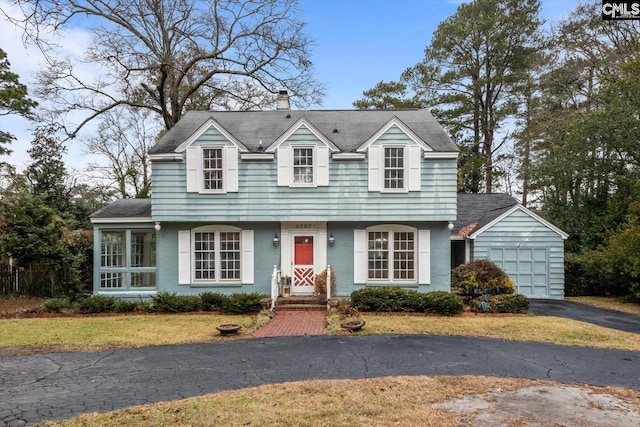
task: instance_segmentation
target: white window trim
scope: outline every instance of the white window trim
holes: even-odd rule
[[[431,280],[430,230],[421,230],[410,226],[395,224],[378,225],[359,230],[354,230],[354,283],[362,285],[371,284],[390,284],[402,286],[406,286],[429,285]],[[392,256],[389,260],[390,274],[390,278],[384,279],[368,279],[368,232],[380,232],[381,231],[392,233],[397,232],[413,232],[415,241],[414,248],[414,280],[393,280],[393,261]]]
[[[134,267],[131,262],[132,246],[132,233],[137,232],[149,232],[156,233],[152,228],[141,228],[139,229],[101,229],[99,238],[100,246],[98,268],[98,288],[100,292],[109,293],[126,291],[149,290],[153,290],[157,288],[158,272],[158,254],[156,245],[156,259],[154,260],[155,266]],[[123,257],[124,265],[120,266],[102,266],[102,234],[112,232],[123,233]],[[147,286],[131,287],[131,275],[134,273],[156,273],[156,284],[153,286]],[[123,287],[102,287],[102,273],[108,273],[123,274]]]
[[[409,192],[416,192],[421,191],[421,165],[421,146],[398,142],[389,141],[374,145],[369,146],[368,151],[369,160],[368,171],[368,190],[371,192],[377,192],[385,194],[405,194]],[[404,158],[404,171],[403,188],[399,188],[393,189],[384,187],[384,156],[386,148],[403,148]]]
[[[408,157],[408,145],[400,143],[385,143],[381,144],[380,157],[380,180],[381,178],[380,189],[380,193],[408,193],[409,189],[408,182],[410,178],[409,176]],[[403,186],[398,188],[385,188],[385,150],[392,148],[403,148]]]
[[[226,161],[227,156],[226,155],[224,146],[216,145],[205,145],[199,146],[198,155],[198,172],[200,193],[205,194],[226,194],[227,179],[226,172],[227,168]],[[222,189],[205,189],[204,180],[204,150],[215,150],[221,150],[222,162]]]
[[[178,230],[178,283],[182,285],[205,286],[228,286],[251,285],[254,281],[254,253],[253,230],[244,230],[240,228],[226,225],[205,225],[205,226],[194,228],[190,230]],[[219,247],[216,246],[216,263],[215,267],[216,275],[216,280],[206,279],[195,280],[195,238],[194,234],[200,232],[217,232],[219,237],[219,232],[240,232],[240,279],[219,279],[220,265]],[[219,238],[216,238],[216,245],[219,244]]]
[[[239,228],[231,226],[203,226],[191,230],[190,254],[191,262],[191,274],[193,284],[242,284],[244,253],[243,230]],[[239,250],[240,262],[240,277],[237,279],[220,279],[221,265],[221,261],[219,245],[220,241],[219,236],[220,232],[239,232],[240,246]],[[214,241],[215,249],[215,263],[214,265],[215,279],[196,279],[195,241],[195,233],[208,233],[213,232],[216,236]]]
[[[313,144],[292,144],[290,145],[282,145],[277,148],[277,185],[281,187],[298,188],[314,188],[329,186],[329,156],[330,148],[326,146]],[[293,173],[294,165],[294,149],[312,149],[313,155],[313,183],[293,183],[294,176]]]
[[[187,147],[186,152],[187,184],[187,192],[203,194],[224,194],[238,192],[238,164],[237,157],[238,147],[221,144],[203,144],[201,145]],[[222,189],[204,189],[203,152],[206,149],[222,149]]]
[[[401,285],[414,285],[418,283],[419,266],[418,237],[418,229],[409,226],[401,225],[382,225],[367,228],[365,232],[366,250],[365,255],[367,264],[366,275],[366,281],[369,283],[389,283]],[[393,234],[396,232],[410,232],[414,234],[414,266],[413,270],[414,274],[414,279],[409,280],[405,279],[394,279],[394,261]],[[375,279],[369,278],[368,263],[369,260],[368,255],[368,241],[370,232],[387,232],[389,236],[388,251],[389,255],[388,260],[388,278],[382,279]]]
[[[316,188],[318,179],[318,167],[317,160],[318,162],[317,147],[314,145],[290,145],[290,158],[289,165],[290,187],[301,188]],[[312,149],[312,183],[298,183],[294,182],[295,180],[294,170],[295,154],[296,149]]]

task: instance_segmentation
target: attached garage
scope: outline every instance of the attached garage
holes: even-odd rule
[[[532,298],[564,299],[564,241],[568,235],[542,218],[521,205],[508,194],[460,194],[458,198],[458,218],[452,231],[452,260],[464,259],[466,262],[479,259],[488,259],[500,266],[514,281],[517,288],[516,292]]]

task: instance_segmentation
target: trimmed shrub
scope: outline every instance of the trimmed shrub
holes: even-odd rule
[[[235,293],[227,296],[223,299],[220,310],[226,313],[238,314],[258,312],[262,310],[262,299],[269,296],[258,293],[246,293]]]
[[[429,293],[419,294],[420,304],[417,311],[428,313],[433,313],[447,315],[456,315],[462,313],[464,309],[463,299],[461,296],[444,291],[434,291]]]
[[[453,270],[452,279],[452,288],[460,295],[469,300],[484,295],[513,294],[515,290],[514,282],[507,275],[503,270],[489,260],[478,260],[459,266]]]
[[[113,298],[101,295],[94,295],[80,300],[76,303],[79,312],[84,314],[95,313],[99,313],[112,312],[113,310],[114,302],[117,301]]]
[[[356,290],[351,293],[351,303],[353,307],[360,311],[379,312],[388,312],[411,311],[414,304],[407,302],[407,291],[399,287],[391,286],[384,286],[382,287],[372,287]]]
[[[112,306],[112,312],[117,313],[123,313],[134,312],[143,309],[138,302],[121,299],[114,299]]]
[[[226,297],[224,294],[220,293],[209,292],[205,292],[200,295],[203,311],[217,311],[221,310],[223,302]]]
[[[415,312],[434,313],[448,315],[453,315],[461,313],[464,307],[462,298],[458,295],[452,294],[445,291],[437,291],[426,293],[420,293],[414,290],[406,290],[398,287],[384,286],[386,287],[365,288],[351,292],[351,306],[357,310],[361,311],[378,312]]]
[[[165,292],[159,292],[156,296],[152,296],[153,305],[153,309],[158,312],[165,313],[169,313],[190,312],[199,311],[201,307],[201,300],[199,296],[180,296],[175,293]]]
[[[498,313],[527,313],[529,310],[529,300],[526,296],[518,294],[502,294],[498,295],[484,296],[470,301],[470,307],[473,312]]]
[[[44,300],[43,307],[44,312],[53,312],[58,313],[72,308],[72,302],[67,298],[52,298],[45,301]]]

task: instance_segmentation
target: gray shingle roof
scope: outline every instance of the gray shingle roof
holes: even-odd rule
[[[518,204],[518,201],[508,194],[497,193],[483,194],[473,194],[459,193],[457,197],[457,217],[452,231],[452,235],[468,236],[474,231],[483,227]]]
[[[151,199],[148,198],[144,199],[121,199],[113,202],[105,207],[90,215],[90,218],[151,218]]]
[[[408,110],[290,110],[230,112],[198,111],[189,112],[152,147],[148,154],[171,153],[210,118],[214,119],[227,131],[243,144],[251,151],[257,151],[261,140],[263,149],[267,147],[281,136],[302,117],[309,121],[328,139],[344,152],[353,152],[386,124],[395,117],[407,126],[435,151],[457,152],[458,148],[429,111],[425,109]]]

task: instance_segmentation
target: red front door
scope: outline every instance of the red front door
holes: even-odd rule
[[[315,271],[314,266],[314,236],[294,236],[293,260],[294,260],[293,270],[292,295],[309,295],[313,294],[314,290]]]

